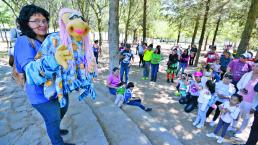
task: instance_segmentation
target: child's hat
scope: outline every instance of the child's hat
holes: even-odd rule
[[[203,76],[202,72],[198,71],[196,72],[194,72],[194,76],[197,77],[202,77]]]

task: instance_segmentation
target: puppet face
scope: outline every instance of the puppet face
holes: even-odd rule
[[[66,29],[70,36],[73,36],[71,37],[79,39],[88,34],[89,30],[90,30],[88,25],[84,20],[84,19],[80,13],[73,12],[75,13],[65,13],[62,17],[62,19],[66,26]]]

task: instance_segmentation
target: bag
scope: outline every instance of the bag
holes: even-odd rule
[[[26,80],[26,78],[25,73],[21,73],[17,72],[16,67],[14,61],[14,57],[15,56],[11,55],[9,57],[9,65],[13,67],[12,70],[12,77],[16,82],[17,84],[23,88],[25,84]],[[27,38],[30,44],[33,49],[37,49],[35,47],[34,40],[28,37]]]
[[[13,55],[9,55],[9,61],[8,61],[10,66],[13,67],[14,63],[14,56]]]

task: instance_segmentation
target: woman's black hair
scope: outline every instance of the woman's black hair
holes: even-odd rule
[[[114,72],[119,69],[117,68],[119,67],[114,67],[112,71]]]
[[[211,93],[211,94],[215,93],[215,84],[212,80],[208,80],[206,83],[206,85],[208,89]]]
[[[237,97],[239,102],[242,102],[243,98],[243,96],[236,93],[231,96],[232,97]]]
[[[126,87],[126,89],[128,89],[132,87],[134,87],[134,83],[133,82],[129,82]]]
[[[36,33],[29,27],[28,23],[31,16],[35,14],[41,14],[45,17],[48,22],[49,22],[49,14],[46,10],[42,8],[32,4],[33,5],[27,5],[23,7],[22,8],[17,19],[17,21],[19,25],[20,29],[22,33],[22,35],[25,35],[31,38],[36,38]]]
[[[98,43],[99,41],[98,40],[94,40],[94,43]]]
[[[156,48],[156,50],[158,50],[157,54],[160,54],[161,53],[160,48],[161,50],[161,46],[159,45],[157,45]]]

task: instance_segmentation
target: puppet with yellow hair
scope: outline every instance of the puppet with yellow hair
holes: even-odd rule
[[[89,27],[83,18],[80,12],[66,8],[62,8],[59,13],[59,23],[60,33],[53,33],[47,36],[42,45],[35,58],[37,60],[31,63],[26,66],[26,79],[29,84],[44,85],[44,94],[47,99],[58,98],[60,105],[60,107],[64,107],[67,102],[63,94],[68,94],[74,90],[80,91],[79,101],[80,100],[89,95],[95,100],[96,95],[93,86],[92,80],[97,74],[97,69],[95,59],[91,47],[88,34],[89,32]]]

